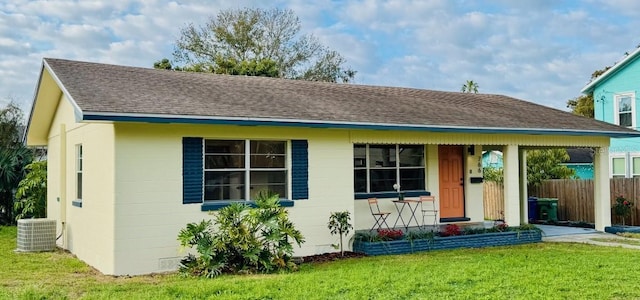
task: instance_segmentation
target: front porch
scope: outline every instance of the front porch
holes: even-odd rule
[[[504,156],[504,222],[512,226],[528,223],[528,219],[526,151],[536,149],[572,147],[590,147],[595,149],[594,168],[594,199],[595,226],[598,231],[604,231],[605,227],[611,225],[609,194],[609,162],[607,158],[609,139],[604,137],[514,135],[462,134],[443,135],[436,133],[432,134],[429,139],[418,138],[409,133],[401,133],[392,140],[376,138],[369,136],[351,136],[354,143],[382,144],[397,143],[405,143],[413,145],[423,142],[425,149],[425,189],[421,191],[404,191],[408,193],[423,193],[435,196],[439,212],[435,221],[412,225],[429,225],[435,223],[434,228],[451,223],[466,224],[479,224],[484,222],[483,197],[483,179],[481,155],[483,150],[501,150]],[[356,193],[354,201],[354,226],[356,230],[368,230],[375,224],[366,199],[372,197],[377,198],[381,211],[390,213],[387,220],[392,228],[399,214],[394,202],[399,199],[397,191],[390,190],[385,193]],[[460,186],[460,191],[453,190],[450,182],[443,181],[443,176],[450,176],[450,170],[444,170],[446,161],[455,161],[443,148],[454,149],[458,147],[460,162],[460,182],[454,182]],[[461,200],[457,215],[443,214],[449,208],[456,205],[455,200]],[[401,213],[404,220],[412,217],[411,213],[405,210]],[[417,219],[422,220],[418,209]],[[461,196],[457,199],[456,193]]]

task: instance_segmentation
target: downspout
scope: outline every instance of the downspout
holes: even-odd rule
[[[66,226],[67,195],[67,181],[67,165],[66,161],[67,155],[67,146],[66,125],[61,123],[60,128],[60,172],[59,176],[60,180],[60,211],[61,231],[60,235],[63,236],[62,243],[62,248],[67,249],[67,234],[65,234]]]

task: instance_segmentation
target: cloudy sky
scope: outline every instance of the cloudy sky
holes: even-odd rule
[[[110,1],[58,1],[0,0],[0,104],[12,99],[26,109],[30,108],[42,58],[49,57],[147,67],[163,57],[172,58],[173,44],[181,28],[190,23],[201,24],[221,10],[248,7],[276,7],[292,9],[300,18],[304,32],[313,34],[324,44],[341,53],[348,61],[348,65],[358,72],[354,83],[458,91],[466,80],[476,80],[482,93],[503,94],[565,110],[566,100],[579,95],[579,90],[588,82],[591,72],[621,60],[625,52],[632,52],[640,42],[640,0],[592,0],[576,1],[542,0],[494,0],[490,1],[416,0],[309,1],[297,0],[252,1],[244,0],[178,1],[155,0],[141,1],[116,0]]]

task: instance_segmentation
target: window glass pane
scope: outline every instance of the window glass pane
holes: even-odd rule
[[[205,157],[205,169],[219,169],[244,168],[245,162],[244,155],[232,155],[234,154],[226,155],[211,155],[207,154]]]
[[[396,182],[396,169],[371,169],[370,172],[370,192],[394,191],[393,186]]]
[[[77,174],[77,192],[76,199],[82,199],[82,174],[83,173],[79,172]]]
[[[369,145],[369,156],[370,160],[369,165],[371,167],[396,167],[396,145]]]
[[[268,190],[278,195],[279,198],[288,198],[286,195],[286,186],[285,184],[277,185],[273,184],[275,185],[270,185],[268,186]],[[250,189],[250,199],[254,200],[257,194],[262,190],[266,190],[267,188],[252,187],[252,189]]]
[[[282,141],[250,141],[251,154],[250,167],[253,168],[284,168],[286,160],[285,153],[286,143]]]
[[[620,175],[620,174],[624,175],[626,173],[625,170],[625,158],[613,158],[612,161],[612,173],[615,174]]]
[[[261,154],[251,154],[251,160],[250,164],[251,168],[285,168],[285,155]]]
[[[400,169],[400,180],[401,190],[425,190],[425,168],[417,168],[415,169]]]
[[[366,146],[364,145],[360,145],[356,144],[355,146],[354,144],[354,167],[358,168],[361,167],[363,168],[366,167]]]
[[[622,126],[627,127],[631,127],[632,125],[632,113],[628,112],[630,113],[620,113],[619,116],[619,125]]]
[[[618,106],[619,112],[631,112],[632,108],[631,101],[631,97],[627,96],[622,97],[618,98]]]
[[[633,174],[636,175],[640,175],[640,157],[633,157]]]
[[[251,154],[278,154],[285,155],[285,142],[281,141],[251,141],[250,144]]]
[[[205,200],[244,200],[244,193],[245,181],[244,172],[232,171],[205,171]]]
[[[250,171],[250,191],[252,199],[255,195],[255,194],[262,190],[267,190],[273,192],[278,193],[280,198],[286,198],[286,171]]]
[[[245,152],[244,141],[237,141],[215,140],[205,140],[205,153],[210,154],[244,154]]]
[[[356,169],[354,173],[354,191],[357,193],[363,193],[367,192],[366,187],[367,183],[366,178],[366,169]]]
[[[78,159],[77,166],[78,171],[82,171],[83,170],[82,157],[82,145],[78,145],[77,148],[77,155]]]
[[[411,167],[424,166],[424,146],[419,145],[415,146],[399,145],[400,167]]]

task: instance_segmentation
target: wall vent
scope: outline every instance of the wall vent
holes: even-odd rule
[[[53,251],[56,246],[56,221],[47,219],[18,219],[17,238],[17,250],[15,251],[24,252]]]

